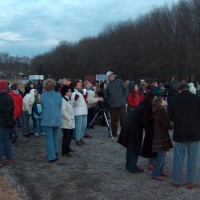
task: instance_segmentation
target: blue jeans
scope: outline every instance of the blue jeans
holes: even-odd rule
[[[137,164],[138,156],[133,152],[127,149],[126,152],[126,169],[131,173],[133,173],[137,171],[138,169]]]
[[[158,151],[157,156],[155,160],[156,163],[154,168],[152,172],[152,175],[150,176],[154,177],[159,176],[163,173],[165,161],[166,159],[166,151],[161,151],[163,152],[159,152]]]
[[[30,127],[29,122],[31,116],[32,115],[27,112],[29,111],[22,111],[22,116],[21,114],[22,122],[22,131],[23,135],[27,135],[30,131]]]
[[[87,125],[87,115],[78,115],[80,116],[75,116],[75,132],[76,140],[79,141],[82,139],[85,133],[85,132]]]
[[[58,127],[53,127],[45,126],[43,128],[44,130],[46,141],[47,148],[47,152],[48,160],[52,160],[56,159],[58,152]]]
[[[195,182],[196,178],[196,167],[198,156],[199,141],[194,141],[196,142],[174,142],[174,154],[173,165],[173,169],[172,180],[174,183],[181,184],[182,170],[185,154],[186,148],[187,150],[187,181],[190,182]]]
[[[11,142],[9,136],[9,130],[8,128],[0,127],[0,162],[3,162],[3,155],[5,155],[7,159],[12,159],[12,153]]]
[[[34,133],[42,133],[43,131],[43,130],[41,126],[41,118],[34,118],[34,123],[35,121],[34,128]]]

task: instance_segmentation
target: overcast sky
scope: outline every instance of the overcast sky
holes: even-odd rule
[[[179,0],[0,0],[0,52],[8,52],[12,55],[17,56],[34,56],[49,50],[63,40],[70,41],[77,41],[85,37],[95,36],[102,31],[107,24],[114,22],[123,21],[129,19],[135,19],[139,16],[148,12],[154,8],[167,4],[177,3]]]

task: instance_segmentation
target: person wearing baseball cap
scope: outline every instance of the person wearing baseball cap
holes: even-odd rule
[[[124,83],[121,79],[115,79],[115,78],[112,71],[108,71],[106,74],[107,78],[108,78],[109,82],[107,85],[107,90],[106,88],[108,101],[110,111],[111,119],[111,125],[112,133],[113,137],[117,137],[117,125],[118,119],[120,122],[120,126],[122,127],[124,123],[125,119],[125,106],[127,102],[128,90],[127,86]]]

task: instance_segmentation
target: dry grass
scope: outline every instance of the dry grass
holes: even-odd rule
[[[13,189],[5,179],[4,177],[0,176],[0,200],[21,200],[16,190]]]

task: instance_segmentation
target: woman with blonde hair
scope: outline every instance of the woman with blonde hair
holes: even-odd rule
[[[44,83],[44,92],[41,96],[42,113],[41,126],[43,126],[43,132],[45,133],[47,149],[47,153],[49,162],[50,163],[54,162],[58,160],[58,128],[62,125],[61,116],[61,112],[62,98],[60,93],[54,91],[55,83],[56,82],[52,79],[47,79]]]

